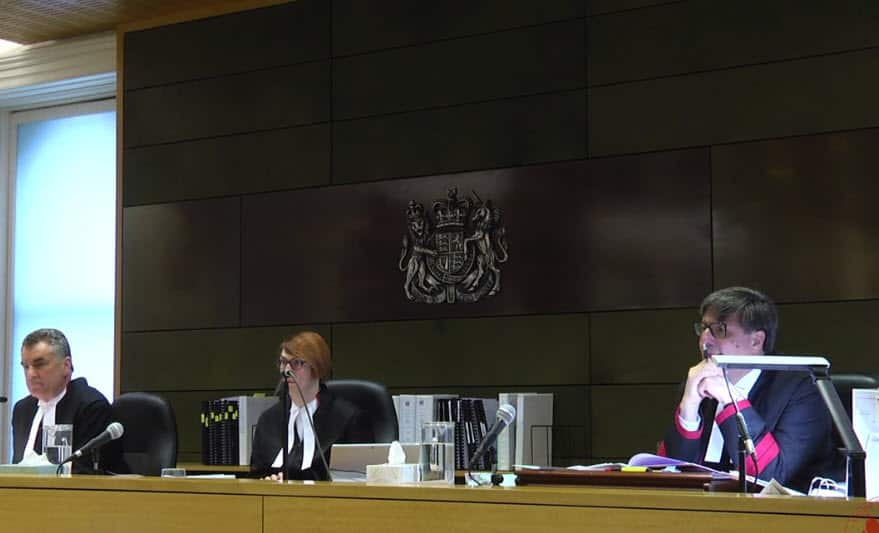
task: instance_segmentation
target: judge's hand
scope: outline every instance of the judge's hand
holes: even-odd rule
[[[717,377],[723,384],[722,371],[710,358],[702,360],[697,364],[689,369],[688,375],[680,405],[680,415],[684,420],[695,421],[699,418],[698,410],[699,405],[703,398],[709,397],[714,398],[709,394],[718,393],[715,381]]]
[[[722,374],[719,376],[707,376],[699,383],[698,388],[700,395],[704,398],[709,398],[717,400],[721,406],[731,403],[733,400],[730,395],[730,390],[732,391],[736,402],[742,399],[738,393],[738,390],[734,387],[727,388],[725,381]]]
[[[263,478],[265,480],[279,481],[283,481],[283,472],[280,472],[276,474],[272,474]]]

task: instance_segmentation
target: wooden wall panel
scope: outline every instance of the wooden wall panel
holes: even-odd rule
[[[585,13],[585,0],[547,0],[538,4],[525,0],[456,0],[445,2],[414,4],[405,0],[383,0],[366,3],[355,0],[338,0],[333,2],[333,55],[347,55],[380,49],[407,46],[419,43],[442,40],[580,17]]]
[[[676,406],[680,399],[679,385],[625,385],[623,386],[591,386],[592,457],[597,458],[628,460],[633,454],[641,452],[656,453],[657,445],[664,437],[666,430],[672,422]]]
[[[584,384],[589,382],[589,361],[586,316],[577,314],[568,315],[397,322],[358,324],[338,324],[333,326],[333,347],[337,369],[345,374],[383,382],[388,386],[426,387],[532,385]]]
[[[125,34],[124,86],[126,90],[289,65],[305,61],[328,58],[330,45],[330,2],[319,0],[298,0],[286,4],[132,32]]]
[[[688,309],[631,311],[589,314],[592,383],[598,385],[648,383],[677,383],[686,379],[687,369],[700,360],[698,343],[691,324],[699,319],[697,307]]]
[[[123,334],[122,348],[126,363],[121,373],[121,387],[126,390],[147,390],[156,391],[229,389],[242,388],[253,389],[272,388],[278,380],[277,360],[281,341],[287,336],[302,330],[318,331],[329,343],[332,339],[329,327],[300,325],[265,328],[248,328],[130,333]],[[173,369],[166,372],[155,372],[156,368]]]
[[[879,297],[879,218],[874,199],[879,196],[879,186],[875,179],[879,169],[876,147],[879,143],[879,129],[714,147],[712,152],[714,211],[715,282],[717,286],[740,284],[761,287],[779,301],[798,301],[873,298]]]
[[[122,331],[134,331],[177,328],[204,328],[237,326],[239,322],[240,276],[240,203],[237,198],[126,208],[123,212],[122,294]]]
[[[664,4],[675,4],[680,2],[680,0],[585,0],[587,14],[592,16],[616,12],[634,10]]]
[[[739,141],[879,126],[879,101],[874,97],[879,90],[879,48],[799,60],[592,88],[589,92],[589,155],[594,156],[710,145]]]
[[[314,62],[304,64],[231,76],[194,81],[126,92],[124,106],[124,144],[128,147],[295,126],[327,121],[330,116],[330,62]]]
[[[182,458],[199,459],[199,401],[274,388],[271,364],[279,337],[301,324],[319,324],[336,352],[336,378],[372,378],[390,383],[392,392],[449,392],[492,396],[500,391],[533,390],[555,393],[555,462],[571,464],[653,450],[670,422],[681,380],[693,357],[692,310],[711,289],[739,283],[754,284],[782,302],[781,350],[829,354],[837,371],[876,371],[869,334],[876,329],[877,221],[866,202],[876,196],[874,147],[879,124],[876,8],[850,0],[802,3],[786,0],[710,7],[701,2],[653,0],[456,1],[432,4],[394,0],[368,2],[301,0],[289,4],[136,32],[125,36],[122,285],[122,386],[165,394],[179,412]],[[406,301],[397,264],[410,199],[429,205],[450,187],[491,200],[500,208],[510,248],[499,295],[477,304],[429,306]],[[228,199],[180,202],[222,196]]]
[[[780,322],[778,344],[778,351],[789,354],[809,354],[824,355],[831,361],[831,373],[854,373],[879,374],[879,349],[876,345],[875,336],[879,328],[879,300],[837,302],[779,305]]]
[[[334,61],[333,84],[333,113],[336,120],[507,97],[583,88],[585,84],[585,25],[582,19],[428,44],[415,47],[397,48],[381,52],[338,59]]]
[[[517,165],[585,157],[586,143],[586,110],[585,91],[566,92],[391,115],[333,123],[333,183],[343,183]]]
[[[708,234],[707,152],[697,150],[623,158],[549,165],[438,177],[279,193],[245,198],[243,206],[243,320],[245,325],[501,315],[579,311],[601,309],[696,305],[710,286]],[[495,296],[469,305],[431,305],[408,302],[402,290],[404,275],[397,269],[408,201],[415,200],[429,206],[434,199],[443,199],[447,187],[457,187],[462,196],[473,190],[500,208],[510,245],[511,259],[502,266],[502,290]]]
[[[856,0],[824,0],[805,2],[794,0],[746,0],[734,3],[678,2],[588,19],[590,62],[589,81],[591,85],[598,85],[688,73],[709,71],[743,65],[764,63],[879,46],[879,3]]]
[[[330,124],[307,126],[128,149],[124,156],[123,206],[128,206],[160,202],[174,201],[325,185],[330,182]],[[289,153],[288,157],[275,157],[280,153]]]

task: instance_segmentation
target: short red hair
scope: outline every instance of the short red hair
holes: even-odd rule
[[[306,361],[317,375],[321,381],[328,377],[331,371],[331,359],[330,350],[326,342],[320,334],[312,331],[303,331],[288,337],[281,343],[280,348],[282,352],[285,351],[292,356]]]

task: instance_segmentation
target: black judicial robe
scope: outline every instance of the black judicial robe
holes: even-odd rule
[[[366,443],[375,441],[371,429],[361,410],[350,402],[331,393],[322,383],[317,398],[319,404],[312,417],[318,439],[329,464],[331,446],[335,443]],[[262,477],[280,472],[282,468],[275,468],[271,466],[278,453],[283,447],[283,440],[286,432],[283,402],[278,402],[261,415],[257,424],[252,445],[251,464],[251,472],[254,477]],[[326,480],[328,476],[316,449],[310,468],[302,470],[302,445],[295,445],[288,457],[288,472],[284,479],[305,479]]]

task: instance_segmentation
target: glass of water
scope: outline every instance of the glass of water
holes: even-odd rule
[[[455,422],[425,422],[422,427],[420,459],[421,481],[442,481],[453,486],[455,473],[455,455],[454,450]]]
[[[68,458],[72,454],[73,430],[73,424],[58,424],[50,425],[44,424],[43,429],[43,452],[47,459],[53,464],[59,464]],[[62,474],[69,475],[71,472],[72,463],[66,463],[62,469]]]

